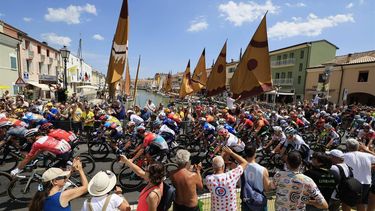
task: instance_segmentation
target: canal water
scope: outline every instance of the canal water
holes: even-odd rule
[[[136,105],[140,106],[142,109],[146,104],[146,103],[150,98],[157,107],[161,102],[163,105],[167,105],[168,103],[173,101],[173,98],[165,97],[162,96],[154,93],[152,92],[148,92],[144,90],[137,90],[136,103]],[[126,103],[129,105],[133,105],[133,101]]]

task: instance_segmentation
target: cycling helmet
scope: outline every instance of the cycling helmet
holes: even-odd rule
[[[216,127],[216,131],[220,131],[220,130],[224,129],[224,126],[222,125],[220,125]]]
[[[26,120],[32,120],[33,116],[33,113],[32,112],[28,112],[24,115],[23,119]]]
[[[287,122],[287,121],[283,119],[281,120],[280,121],[280,125],[286,124]]]
[[[296,131],[293,127],[289,127],[285,129],[285,133],[287,136],[289,135],[293,135],[297,132]]]
[[[298,114],[297,116],[299,119],[303,118],[303,115],[302,114]]]
[[[25,138],[30,137],[36,136],[38,133],[38,128],[34,128],[27,130],[24,135]]]
[[[228,130],[224,128],[223,128],[219,130],[218,133],[219,135],[223,136],[227,136],[228,132]]]
[[[324,128],[327,129],[332,129],[334,127],[330,124],[326,123],[325,125],[324,123]]]
[[[137,133],[144,133],[146,129],[145,127],[141,125],[142,126],[138,126],[136,129]]]
[[[9,127],[13,125],[12,122],[8,121],[1,121],[0,124],[0,128],[6,127],[9,126]]]
[[[198,121],[202,123],[207,121],[205,117],[201,117],[198,119],[200,120]]]
[[[223,118],[221,118],[218,120],[219,124],[225,124],[226,122],[227,121]]]
[[[366,123],[364,123],[363,126],[364,129],[370,129],[371,128],[370,124]]]
[[[274,126],[273,129],[275,132],[282,132],[282,128],[279,126]]]
[[[356,119],[356,120],[361,118],[360,115],[356,115],[355,114],[354,119]]]
[[[127,110],[127,114],[136,113],[132,110]]]
[[[272,113],[270,114],[275,115],[276,113],[276,111],[274,110],[270,112]]]
[[[170,119],[173,119],[174,118],[174,114],[172,113],[170,113],[166,116]]]
[[[24,109],[18,108],[17,109],[16,108],[14,112],[16,113],[20,113],[24,111],[22,110]]]
[[[152,122],[153,127],[160,126],[162,123],[163,122],[157,119]]]
[[[99,110],[98,112],[98,116],[100,116],[105,115],[105,111],[103,110]]]
[[[47,130],[52,129],[53,125],[52,123],[46,122],[48,123],[44,123],[40,128],[42,130]]]
[[[106,128],[109,128],[111,125],[111,123],[109,122],[105,122],[103,126]]]
[[[127,127],[131,127],[136,125],[136,123],[132,121],[130,121],[127,123]]]
[[[119,126],[115,123],[112,123],[110,126],[111,129],[114,129],[118,127]]]
[[[108,120],[109,118],[109,116],[107,115],[104,115],[100,116],[99,120],[104,121]]]

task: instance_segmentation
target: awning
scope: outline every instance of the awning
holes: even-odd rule
[[[89,85],[81,85],[83,86],[78,86],[75,88],[89,89],[98,89],[98,87]]]
[[[0,86],[0,90],[7,90],[11,88],[10,86],[2,85]]]
[[[294,93],[290,92],[276,92],[276,90],[271,91],[267,92],[264,94],[269,94],[273,95],[277,94],[278,95],[287,95],[291,96],[296,95]]]
[[[40,84],[37,82],[28,81],[27,83],[26,81],[26,83],[39,88],[43,90],[44,91],[50,91],[49,86],[45,84]]]

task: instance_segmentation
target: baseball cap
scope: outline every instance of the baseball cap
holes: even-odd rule
[[[337,149],[334,149],[326,153],[329,155],[339,158],[344,159],[344,153],[341,151]]]
[[[42,176],[43,182],[47,182],[57,178],[57,177],[61,177],[68,176],[70,173],[70,171],[63,171],[63,170],[59,168],[55,168],[53,167],[51,168],[50,168],[46,171],[44,172]]]

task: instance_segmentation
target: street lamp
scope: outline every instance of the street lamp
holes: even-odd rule
[[[62,49],[60,49],[61,56],[64,61],[64,89],[67,90],[67,59],[69,58],[70,52],[65,45]]]

